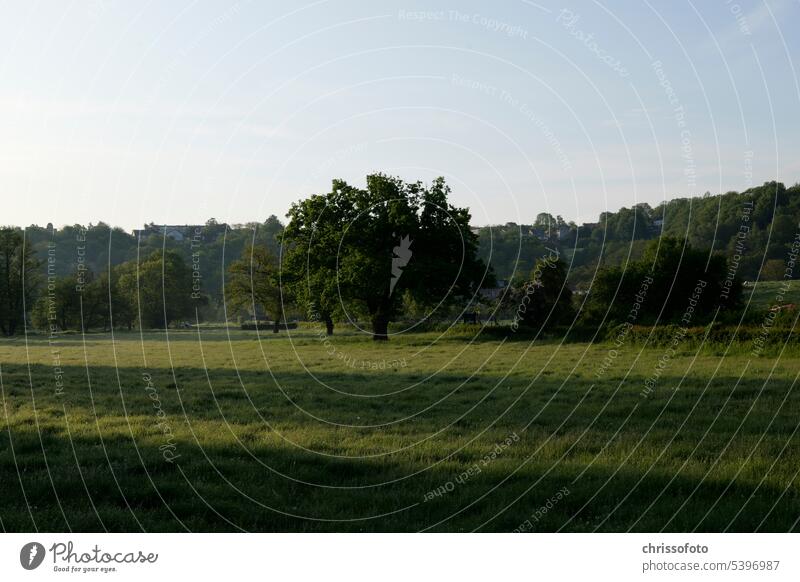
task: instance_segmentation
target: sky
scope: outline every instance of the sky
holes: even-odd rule
[[[471,208],[474,224],[531,223],[540,211],[580,222],[596,221],[600,212],[638,203],[745,189],[775,179],[790,185],[800,180],[799,0],[561,2],[557,0],[453,1],[171,2],[86,1],[3,2],[0,23],[0,191],[3,225],[106,223],[132,230],[145,223],[198,224],[212,217],[230,223],[261,221],[273,214],[283,219],[291,202],[329,190],[333,177],[363,186],[367,174],[381,171],[412,181],[444,176],[452,188],[452,202]]]

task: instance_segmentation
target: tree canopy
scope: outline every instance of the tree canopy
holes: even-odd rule
[[[314,306],[328,317],[337,309],[352,320],[361,312],[371,321],[373,340],[388,340],[388,324],[396,318],[404,296],[410,296],[429,307],[428,313],[459,298],[468,298],[477,292],[489,273],[487,268],[477,256],[478,241],[469,224],[469,209],[456,207],[449,202],[450,189],[443,178],[437,178],[429,187],[417,182],[410,183],[382,174],[367,175],[366,188],[357,188],[341,180],[333,180],[331,191],[293,204],[288,215],[289,221],[282,239],[287,251],[287,259],[284,264],[288,279],[305,291],[301,293],[308,306]]]

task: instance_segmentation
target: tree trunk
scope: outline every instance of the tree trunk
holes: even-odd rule
[[[373,335],[373,341],[388,341],[388,329],[389,319],[385,316],[380,314],[372,317]]]
[[[280,322],[277,320],[276,319],[273,323],[273,333],[277,334],[280,330]]]
[[[334,331],[334,323],[330,315],[324,315],[323,318],[325,324],[326,330],[326,335],[328,336],[332,336]]]

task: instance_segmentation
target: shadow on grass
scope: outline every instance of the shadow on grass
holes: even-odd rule
[[[267,373],[240,371],[247,395],[233,370],[210,370],[213,395],[202,368],[176,369],[177,386],[169,370],[153,372],[158,409],[137,368],[90,367],[93,402],[82,366],[64,366],[64,397],[54,396],[51,366],[32,365],[33,398],[25,364],[3,364],[4,414],[0,428],[0,524],[5,530],[148,531],[414,531],[432,527],[435,531],[511,531],[530,518],[564,486],[570,493],[534,522],[536,531],[627,531],[691,531],[788,531],[800,516],[799,488],[790,479],[797,465],[796,450],[790,447],[774,469],[769,469],[797,423],[793,414],[780,415],[761,444],[761,438],[787,385],[778,381],[763,395],[763,406],[750,409],[763,381],[755,378],[741,382],[708,438],[703,439],[736,379],[717,378],[722,388],[699,406],[676,440],[670,441],[698,398],[704,382],[681,389],[642,445],[637,445],[665,405],[678,378],[662,377],[660,390],[645,404],[638,393],[642,378],[632,378],[636,391],[623,391],[604,409],[615,384],[588,391],[588,381],[569,382],[557,396],[560,380],[546,379],[525,392],[529,378],[513,378],[489,395],[501,376],[486,375],[454,391],[464,379],[450,374],[391,398],[364,399],[339,394],[312,382],[305,373],[277,373],[283,392]],[[390,421],[443,399],[442,403],[408,421],[380,428],[350,428],[321,423],[296,407],[361,423]],[[326,373],[321,379],[340,387],[359,385],[364,392],[375,389],[375,375]],[[508,434],[519,433],[521,440],[483,467],[480,460]],[[398,384],[418,382],[423,376],[402,371],[390,376]],[[758,445],[761,453],[737,476],[747,451]],[[454,422],[450,428],[421,445],[409,446]],[[478,464],[481,471],[459,481],[459,476]],[[730,445],[724,468],[713,464]],[[173,463],[165,459],[164,446],[172,442]],[[162,420],[170,425],[170,438],[157,423]],[[696,461],[684,470],[681,462],[691,457]],[[487,434],[479,436],[493,421],[500,421]],[[314,452],[287,442],[288,436]],[[278,430],[269,429],[256,410]]]
[[[594,465],[576,483],[575,478],[584,467],[571,460],[552,466],[532,463],[512,474],[514,467],[490,465],[476,476],[458,482],[459,468],[435,468],[409,481],[390,482],[415,468],[410,461],[325,459],[285,447],[254,446],[254,453],[270,462],[272,469],[292,474],[295,481],[267,470],[229,448],[178,442],[179,458],[167,463],[157,446],[119,437],[105,439],[105,450],[96,438],[72,437],[71,442],[47,433],[40,436],[31,431],[14,431],[16,466],[10,457],[7,436],[1,441],[0,456],[4,480],[0,511],[4,531],[242,531],[473,531],[512,531],[528,520],[533,531],[693,531],[787,531],[794,526],[800,510],[796,490],[787,494],[770,483],[756,490],[750,482],[729,483],[712,479],[703,482],[654,470],[640,482],[643,473],[627,468],[615,472],[609,465]],[[338,483],[336,488],[307,485],[295,480],[303,476],[324,476],[326,481]],[[365,481],[384,481],[385,485],[362,488]],[[542,511],[559,491],[568,493]],[[47,454],[50,482],[42,453],[42,445]]]

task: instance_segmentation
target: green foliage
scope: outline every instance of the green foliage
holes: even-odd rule
[[[0,231],[0,330],[4,335],[13,336],[25,320],[27,311],[33,306],[40,281],[40,277],[36,271],[39,262],[23,234],[19,229],[11,227],[2,227]]]
[[[337,279],[337,263],[339,244],[345,219],[343,204],[329,204],[329,197],[322,195],[315,195],[291,205],[288,215],[289,221],[279,240],[284,243],[280,277],[282,285],[294,296],[308,318],[325,323],[328,335],[333,335],[334,318],[343,314]]]
[[[156,251],[167,250],[177,252],[189,266],[195,261],[202,267],[202,292],[210,301],[210,305],[201,308],[213,317],[221,319],[221,313],[214,310],[223,304],[222,286],[224,276],[230,263],[240,257],[245,248],[252,245],[266,246],[274,255],[279,253],[277,237],[284,227],[276,216],[271,216],[264,221],[237,225],[222,224],[212,218],[203,225],[187,229],[192,236],[180,242],[158,232],[138,237],[119,228],[112,228],[103,223],[88,226],[76,225],[67,226],[54,230],[33,225],[26,228],[28,243],[46,267],[48,258],[52,256],[51,273],[59,277],[73,275],[81,265],[93,273],[105,273],[127,262],[136,263]]]
[[[566,283],[567,275],[566,264],[556,255],[549,255],[539,260],[527,280],[513,288],[504,298],[502,307],[513,311],[512,330],[521,324],[536,329],[548,329],[569,322],[574,316],[574,310],[572,306],[572,293]]]
[[[666,323],[686,319],[685,324],[706,320],[712,316],[717,308],[731,309],[739,306],[742,287],[739,278],[729,274],[726,260],[723,256],[696,249],[684,241],[669,236],[651,242],[640,261],[630,261],[625,267],[615,266],[600,269],[592,285],[586,310],[586,319],[597,323],[605,319],[610,322],[639,323],[653,321]]]
[[[80,295],[77,289],[78,284],[76,275],[58,278],[48,283],[46,295],[39,298],[35,304],[32,316],[32,322],[35,327],[42,330],[55,329],[63,330],[80,329],[81,321],[81,314]]]
[[[692,247],[722,253],[730,262],[739,255],[737,274],[742,280],[775,279],[780,263],[785,263],[792,243],[800,230],[800,184],[787,188],[779,182],[769,182],[741,193],[733,192],[712,196],[674,199],[652,207],[644,203],[601,214],[597,223],[585,223],[559,238],[550,230],[548,240],[540,240],[533,229],[560,221],[547,214],[539,214],[531,225],[509,223],[503,226],[484,227],[480,229],[480,257],[492,265],[499,278],[512,278],[515,273],[529,272],[536,258],[544,253],[544,247],[556,245],[569,266],[569,279],[572,289],[586,289],[591,284],[598,266],[620,266],[631,260],[640,260],[649,242],[662,236],[688,240]],[[771,262],[765,272],[760,270],[765,259]]]
[[[450,189],[442,178],[437,178],[429,188],[419,182],[405,183],[397,178],[376,174],[368,176],[366,189],[359,189],[339,180],[334,181],[331,193],[311,197],[293,205],[288,215],[290,220],[283,238],[287,250],[286,272],[306,305],[329,317],[340,309],[349,313],[365,313],[371,319],[374,339],[388,339],[388,324],[397,318],[404,299],[412,299],[434,310],[439,305],[469,298],[479,287],[486,274],[486,267],[477,257],[477,238],[469,228],[470,215],[467,209],[454,207],[448,200]]]
[[[289,298],[282,296],[277,258],[265,246],[252,246],[245,249],[241,258],[231,264],[229,268],[229,278],[226,285],[226,297],[231,307],[246,310],[256,318],[263,312],[272,317],[274,325],[273,330],[276,334],[279,330],[284,310],[284,302]]]
[[[193,320],[195,307],[201,319],[223,320],[223,280],[231,265],[252,247],[264,248],[280,259],[277,285],[300,306],[306,316],[324,323],[331,334],[335,320],[367,319],[382,330],[391,320],[442,320],[459,316],[476,286],[494,286],[493,272],[503,279],[514,279],[517,288],[547,249],[556,249],[566,266],[569,288],[582,292],[591,288],[587,321],[602,321],[607,306],[600,300],[615,297],[610,318],[621,322],[643,279],[650,270],[669,273],[677,263],[644,255],[659,238],[687,240],[691,252],[682,259],[681,281],[658,279],[649,292],[646,320],[654,321],[661,309],[657,302],[668,299],[661,321],[679,318],[684,275],[700,279],[695,263],[708,263],[709,274],[718,281],[723,259],[739,280],[784,280],[800,227],[800,184],[789,188],[775,181],[745,191],[671,200],[652,208],[645,203],[602,214],[598,222],[578,226],[543,212],[530,223],[470,229],[468,210],[454,208],[447,201],[450,189],[440,179],[427,188],[381,175],[370,176],[364,191],[337,180],[331,192],[310,197],[291,206],[286,236],[279,218],[271,216],[265,222],[230,225],[211,219],[204,225],[188,228],[193,237],[179,242],[156,231],[136,236],[103,223],[49,228],[4,229],[0,242],[7,263],[0,293],[0,323],[5,334],[18,332],[27,310],[36,326],[44,329],[48,301],[57,307],[57,329],[104,329],[135,326],[139,313],[136,267],[155,252],[171,252],[201,269],[202,299],[193,299],[183,316]],[[412,257],[399,278],[392,274],[393,253],[403,235],[408,237]],[[50,293],[41,293],[41,279],[70,277]],[[79,273],[87,279],[80,292],[68,291]],[[730,298],[719,305],[736,310],[737,289],[731,288]],[[394,279],[398,288],[387,293]],[[25,238],[24,260],[19,256]],[[83,308],[83,322],[75,312]],[[143,307],[152,316],[153,305]]]
[[[167,250],[154,252],[133,269],[128,269],[120,275],[119,286],[132,303],[138,306],[141,320],[141,326],[147,328],[165,328],[171,323],[181,320],[194,320],[197,306],[193,299],[192,272],[180,255],[176,251]]]

